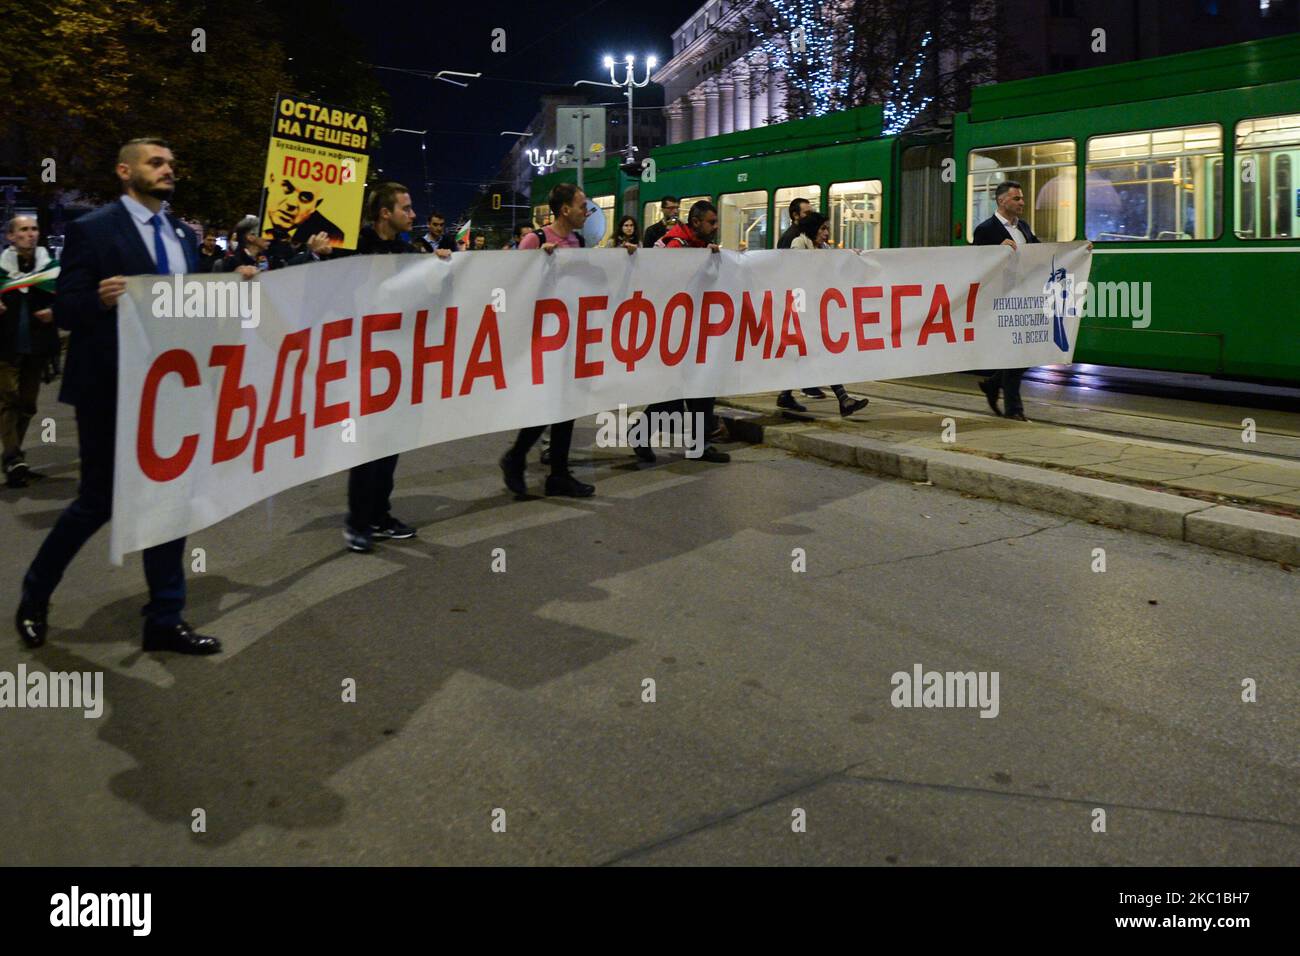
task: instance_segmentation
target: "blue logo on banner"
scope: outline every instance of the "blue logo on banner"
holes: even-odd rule
[[[1073,277],[1063,268],[1056,268],[1054,256],[1046,285],[1043,290],[1046,296],[1044,307],[1053,324],[1053,341],[1062,352],[1069,352],[1069,340],[1065,323],[1066,317],[1074,317],[1077,313],[1073,285]]]

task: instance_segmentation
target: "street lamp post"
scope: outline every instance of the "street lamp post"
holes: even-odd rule
[[[419,130],[400,128],[394,128],[389,132],[397,133],[401,132],[419,135],[421,139],[421,153],[425,200],[431,206],[431,184],[428,178],[427,165],[427,130]]]
[[[634,77],[635,56],[627,53],[622,64],[625,68],[624,78],[620,81],[616,74],[617,64],[612,56],[604,56],[603,64],[609,69],[610,83],[601,83],[593,81],[578,81],[574,85],[594,85],[625,90],[628,106],[628,134],[626,152],[627,162],[632,162],[636,149],[633,142],[634,114],[633,109],[633,95],[635,89],[646,87],[651,81],[651,72],[657,64],[657,59],[653,56],[647,57],[645,77],[641,82],[637,82]]]
[[[537,169],[539,174],[548,166],[552,165],[553,151],[547,150],[546,162],[538,163],[538,150],[535,148],[525,151],[521,148],[522,142],[517,144],[518,152],[516,166],[516,182],[512,183],[512,233],[513,238],[516,225],[516,210],[519,206],[513,200],[517,198],[517,192],[516,188],[519,168],[518,159],[526,153],[531,165]],[[511,135],[525,139],[533,136],[533,132],[501,131],[500,136]]]

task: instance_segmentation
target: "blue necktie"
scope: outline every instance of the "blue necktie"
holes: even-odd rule
[[[149,221],[154,229],[154,247],[156,263],[157,274],[170,274],[171,271],[165,245],[161,234],[162,220],[160,215],[154,214]]]

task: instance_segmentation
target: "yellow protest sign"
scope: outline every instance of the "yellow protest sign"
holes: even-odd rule
[[[371,139],[371,117],[367,114],[281,94],[277,96],[265,171],[262,231],[267,238],[300,244],[315,233],[326,232],[335,248],[355,249],[360,226]]]

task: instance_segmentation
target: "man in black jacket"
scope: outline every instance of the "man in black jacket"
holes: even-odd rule
[[[1020,218],[1024,211],[1025,201],[1021,185],[1013,180],[1005,180],[997,186],[994,194],[997,207],[995,214],[979,224],[974,230],[973,245],[1006,245],[1015,250],[1021,243],[1030,244],[1040,242],[1027,222]],[[988,378],[978,383],[994,413],[1018,421],[1026,421],[1020,393],[1020,382],[1027,368],[997,370]],[[1004,394],[1005,412],[998,409],[997,400],[999,390]]]
[[[427,221],[427,230],[424,236],[415,238],[412,243],[420,252],[429,253],[438,250],[445,250],[450,253],[456,250],[455,238],[445,231],[445,218],[441,212],[435,210],[429,214]]]
[[[642,239],[642,246],[646,248],[653,248],[660,239],[672,228],[678,225],[679,219],[680,201],[678,197],[668,195],[663,197],[660,202],[661,212],[661,220],[647,227]]]
[[[124,190],[121,198],[70,223],[54,303],[54,320],[71,334],[60,400],[76,407],[81,479],[77,498],[58,518],[23,579],[22,598],[14,620],[20,637],[30,648],[45,642],[50,597],[79,549],[111,516],[116,426],[118,347],[116,303],[126,289],[126,276],[194,272],[199,261],[195,234],[163,208],[175,189],[174,158],[165,141],[139,138],[126,143],[119,152],[116,172]],[[143,650],[166,650],[189,654],[213,654],[222,649],[217,639],[196,633],[181,617],[187,594],[183,562],[185,538],[146,548],[142,557],[151,599],[144,609]]]
[[[344,529],[344,540],[349,551],[364,553],[372,552],[374,540],[404,540],[415,536],[417,530],[391,515],[391,497],[398,455],[390,455],[350,469],[348,487],[348,515]],[[411,229],[416,220],[408,188],[396,182],[385,182],[372,187],[367,206],[370,224],[360,229],[356,254],[417,254],[419,250],[399,237]],[[343,253],[333,250],[327,235],[317,234],[307,239],[307,248],[289,263],[295,264]],[[451,253],[437,248],[438,257],[447,258]]]
[[[790,249],[793,241],[800,233],[800,223],[807,215],[814,211],[811,203],[808,199],[800,197],[790,201],[789,210],[790,224],[778,239],[777,249]]]

